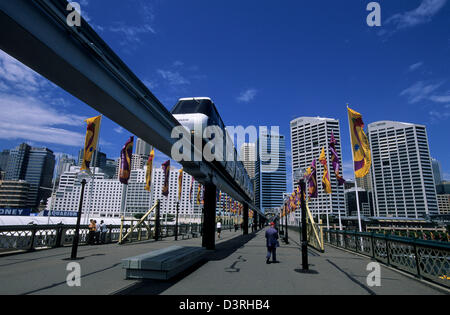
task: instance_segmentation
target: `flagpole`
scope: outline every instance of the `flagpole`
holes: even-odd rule
[[[352,158],[354,173],[354,178],[356,194],[357,211],[359,230],[359,232],[362,232],[361,220],[359,202],[359,196],[357,187],[356,174],[354,159],[354,154],[352,140],[351,135],[350,118],[348,112],[348,110],[349,108],[347,103],[347,111],[349,126],[349,130],[350,142],[351,146]]]

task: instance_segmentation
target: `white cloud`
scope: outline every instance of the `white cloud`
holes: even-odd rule
[[[450,94],[448,95],[434,95],[430,97],[431,100],[438,103],[450,103]]]
[[[61,125],[72,126],[82,126],[86,117],[59,112],[33,97],[25,97],[0,94],[0,111],[2,114],[0,117],[0,138],[11,140],[21,139],[30,141],[59,144],[70,146],[82,146],[84,142],[84,134],[56,127]]]
[[[248,89],[245,91],[241,92],[241,94],[237,97],[237,101],[240,102],[248,102],[252,101],[255,97],[258,91],[255,89]]]
[[[8,91],[15,94],[27,94],[36,92],[45,87],[49,86],[46,80],[44,79],[35,72],[7,54],[0,50],[0,90],[4,91]]]
[[[118,126],[119,127],[114,128],[114,131],[117,133],[121,134],[125,131],[124,130],[122,127]]]
[[[186,85],[190,84],[190,81],[183,77],[179,72],[168,70],[164,70],[158,69],[157,71],[161,76],[164,79],[169,83],[169,85],[175,86],[176,85]]]
[[[129,45],[133,45],[141,42],[141,35],[150,33],[154,34],[157,32],[148,24],[144,24],[139,26],[135,26],[127,25],[122,22],[118,22],[113,26],[109,27],[108,30],[112,32],[122,34],[123,36],[120,42],[121,46],[127,46],[129,49]]]
[[[411,72],[416,70],[422,66],[423,64],[423,62],[419,62],[414,64],[413,63],[410,67],[409,65],[409,71],[411,71]]]
[[[430,22],[435,15],[445,6],[447,0],[423,0],[420,5],[416,9],[402,13],[395,14],[386,20],[385,25],[389,25],[392,24],[395,28],[395,30],[399,30],[408,28],[416,26],[422,24]]]
[[[441,83],[431,84],[427,84],[422,81],[420,81],[415,83],[415,84],[404,90],[399,94],[402,96],[407,96],[409,100],[407,101],[411,104],[413,104],[421,101],[425,99],[429,99],[431,94],[436,90],[443,84]]]

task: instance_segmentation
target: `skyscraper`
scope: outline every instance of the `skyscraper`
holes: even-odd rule
[[[437,159],[431,158],[432,162],[433,175],[434,177],[435,185],[439,185],[442,181],[442,170],[440,162]]]
[[[138,155],[143,155],[148,157],[152,148],[150,144],[146,143],[146,142],[139,138],[137,138],[135,146],[135,154]]]
[[[256,144],[254,143],[245,143],[241,145],[240,155],[241,159],[244,166],[250,178],[253,179],[255,176],[256,151]]]
[[[341,160],[339,172],[343,175],[342,168],[342,160],[339,121],[335,119],[316,117],[300,117],[290,122],[292,154],[292,169],[293,187],[296,188],[298,183],[298,173],[309,167],[314,158],[316,159],[317,171],[318,193],[318,198],[312,199],[309,203],[309,208],[313,214],[320,212],[321,215],[327,213],[338,215],[340,210],[341,216],[345,215],[346,206],[345,201],[344,188],[343,184],[339,186],[335,177],[332,171],[331,158],[329,147],[332,131],[336,141],[336,150]],[[325,154],[330,175],[332,194],[325,193],[322,187],[321,181],[323,174],[323,166],[317,162],[323,147],[325,150]],[[296,210],[296,217],[300,218],[300,210]]]
[[[45,202],[51,193],[52,185],[52,181],[55,164],[55,157],[52,151],[46,148],[35,148],[23,143],[10,151],[10,157],[8,160],[6,179],[15,181],[24,180],[31,185],[28,194],[28,207],[37,208],[41,200]]]
[[[422,125],[390,121],[381,121],[368,124],[368,133],[372,154],[372,165],[371,170],[375,215],[383,217],[389,216],[415,218],[430,214],[438,214],[437,200],[427,136],[426,127]]]
[[[283,203],[283,195],[286,191],[286,158],[285,137],[282,135],[261,131],[257,143],[257,161],[255,165],[255,184],[256,188],[255,193],[255,203],[263,212],[270,209],[279,208]]]

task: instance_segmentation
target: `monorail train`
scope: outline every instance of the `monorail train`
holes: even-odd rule
[[[214,103],[209,97],[195,97],[193,98],[181,98],[173,108],[171,112],[178,121],[182,125],[193,134],[195,130],[194,126],[198,126],[199,131],[203,132],[207,126],[217,126],[223,131],[227,141],[224,138],[224,149],[223,147],[224,157],[223,161],[214,161],[215,163],[219,163],[247,194],[251,200],[254,200],[254,195],[253,184],[244,167],[242,161],[240,161],[239,156],[232,140],[225,128],[226,127],[221,118]],[[234,152],[234,158],[232,159],[226,158],[226,152]]]

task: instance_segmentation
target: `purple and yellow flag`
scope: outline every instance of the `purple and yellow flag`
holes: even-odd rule
[[[336,147],[335,147],[337,142],[334,136],[333,132],[331,132],[331,137],[329,145],[329,149],[330,149],[332,155],[331,158],[332,165],[335,175],[336,178],[338,182],[338,185],[342,185],[345,183],[345,179],[339,174],[340,162],[338,154],[337,155]]]
[[[178,179],[178,201],[181,201],[182,186],[183,174],[183,169],[181,169],[177,172],[179,172]]]
[[[318,193],[317,191],[317,187],[316,168],[316,162],[315,158],[308,169],[307,168],[306,174],[308,185],[309,198],[317,198]]]
[[[153,167],[154,151],[153,149],[150,154],[149,158],[146,164],[147,167],[146,172],[145,182],[146,182],[145,190],[149,191],[150,193],[151,189],[152,171]]]
[[[322,180],[322,186],[325,192],[329,194],[332,193],[330,179],[328,170],[327,161],[324,148],[322,148],[322,151],[319,158],[320,163],[323,165],[324,169]]]
[[[359,178],[363,177],[369,173],[371,162],[371,153],[369,143],[366,135],[364,132],[364,125],[361,114],[347,107],[348,111],[348,116],[350,127],[351,140],[354,162],[354,167],[355,177]]]
[[[201,203],[201,185],[200,182],[198,186],[197,197],[197,205],[200,205]]]
[[[124,184],[128,184],[129,176],[130,178],[131,166],[131,162],[133,147],[133,142],[134,138],[132,135],[127,142],[126,142],[121,151],[121,160],[120,165],[119,178],[120,182]]]
[[[94,151],[96,150],[98,139],[101,120],[102,115],[98,115],[100,116],[93,117],[86,120],[87,126],[85,142],[82,165],[80,170],[85,170],[90,172],[90,165]]]
[[[162,164],[162,168],[164,173],[164,184],[162,188],[162,195],[165,195],[163,196],[168,197],[169,193],[169,186],[170,168],[170,160],[168,160]]]

